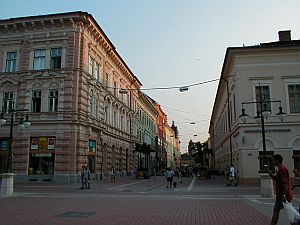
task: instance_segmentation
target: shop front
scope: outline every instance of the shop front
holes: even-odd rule
[[[52,137],[43,136],[39,137],[31,137],[30,143],[31,143],[30,147],[29,158],[28,177],[28,181],[33,182],[53,182],[53,178],[55,161],[55,137]]]

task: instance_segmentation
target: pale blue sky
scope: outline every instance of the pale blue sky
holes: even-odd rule
[[[127,64],[143,84],[144,88],[176,86],[181,86],[219,78],[225,54],[227,47],[236,47],[244,45],[254,45],[260,43],[278,41],[278,30],[291,30],[292,39],[300,39],[300,0],[251,0],[247,1],[229,0],[224,1],[220,0],[118,0],[1,0],[0,11],[0,19],[25,16],[74,11],[85,11],[92,14],[116,48],[119,53]],[[186,149],[187,143],[190,139],[203,142],[208,138],[208,126],[217,87],[217,82],[194,87],[187,92],[182,93],[177,90],[166,90],[144,91],[160,103],[168,116],[169,124],[173,119],[178,126],[182,143],[181,152]],[[197,125],[188,125],[190,121],[195,121]]]

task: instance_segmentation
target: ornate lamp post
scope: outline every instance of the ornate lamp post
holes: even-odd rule
[[[283,121],[284,117],[287,114],[282,111],[281,102],[280,100],[265,100],[263,99],[261,93],[258,101],[248,102],[242,102],[242,113],[240,116],[241,122],[245,123],[248,117],[248,116],[245,112],[244,105],[249,104],[256,104],[258,107],[257,114],[255,118],[256,122],[261,125],[261,130],[263,149],[263,153],[262,170],[260,170],[261,194],[262,196],[266,197],[270,197],[274,195],[273,185],[272,181],[268,174],[263,170],[264,166],[269,166],[269,161],[268,161],[266,145],[265,130],[265,121],[271,113],[267,106],[268,103],[273,103],[275,102],[280,103],[279,112],[276,114],[280,120],[281,121]]]
[[[28,110],[10,109],[9,110],[3,109],[0,115],[0,126],[4,125],[7,121],[8,120],[4,117],[5,113],[10,115],[10,131],[9,136],[8,155],[7,162],[6,173],[2,174],[2,178],[1,193],[4,194],[12,194],[13,192],[13,181],[14,177],[12,165],[13,154],[12,149],[13,135],[14,121],[16,116],[21,115],[20,121],[18,125],[19,128],[27,128],[31,125],[31,121],[29,121],[28,116]],[[24,113],[26,113],[25,118],[24,120]]]

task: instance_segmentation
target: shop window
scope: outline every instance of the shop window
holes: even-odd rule
[[[40,137],[33,137],[31,138],[31,142],[29,160],[29,169],[28,173],[30,174],[43,175],[50,175],[54,174],[54,166],[55,152],[54,154],[55,146],[55,137],[50,137],[42,136]]]
[[[32,153],[30,154],[29,163],[29,169],[28,173],[30,174],[43,175],[50,175],[54,174],[54,153]]]

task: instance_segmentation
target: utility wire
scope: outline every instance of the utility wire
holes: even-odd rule
[[[122,90],[126,90],[130,91],[137,90],[145,91],[146,90],[161,90],[178,89],[184,87],[191,87],[196,86],[213,82],[220,80],[219,78],[215,79],[214,79],[206,81],[196,83],[192,84],[185,85],[181,86],[177,86],[163,87],[144,88],[135,89],[133,88],[121,88],[117,87],[103,86],[104,88],[111,89]]]

